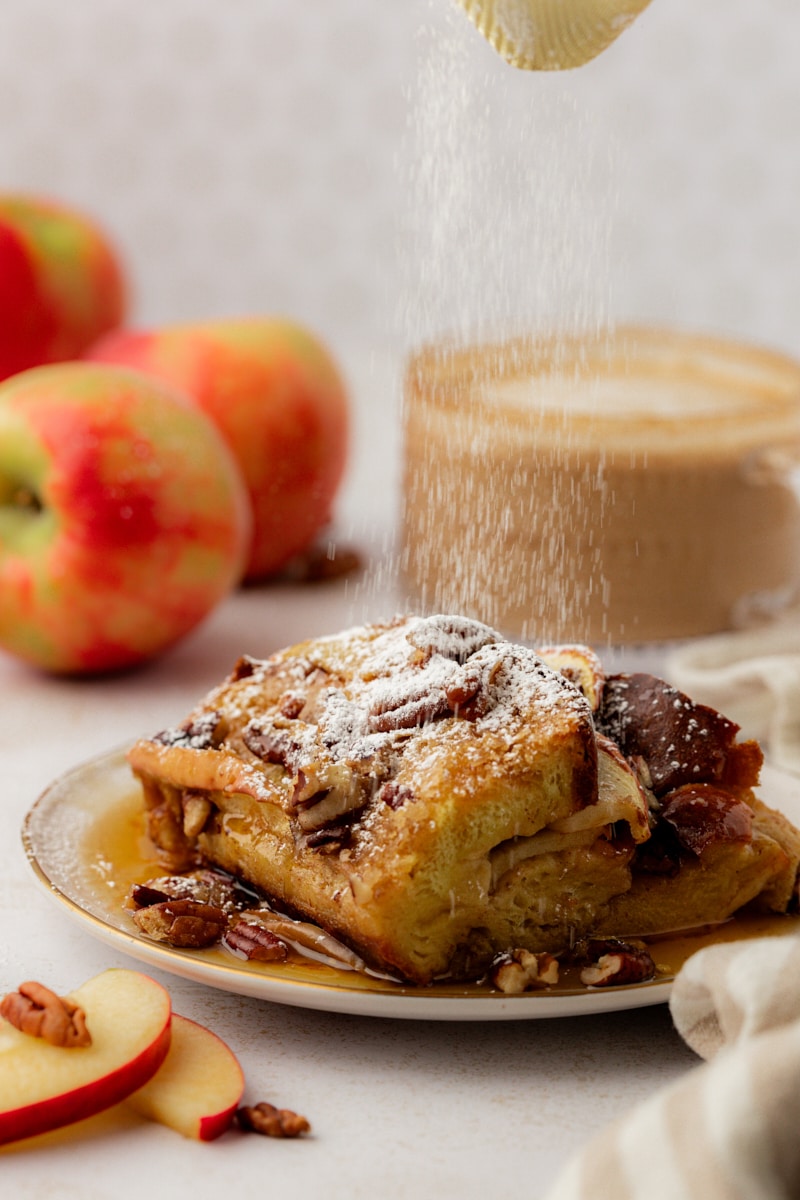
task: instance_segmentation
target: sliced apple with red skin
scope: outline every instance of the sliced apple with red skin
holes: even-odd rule
[[[209,1142],[218,1137],[230,1127],[243,1093],[244,1079],[239,1062],[225,1042],[205,1027],[174,1013],[170,1049],[163,1065],[150,1081],[128,1098],[124,1103],[142,1116],[170,1127],[186,1137]]]
[[[152,978],[135,971],[113,967],[90,980],[67,997],[84,1010],[92,1045],[73,1049],[56,1046],[21,1031],[0,1017],[0,1143],[6,1143],[40,1134],[87,1118],[115,1105],[146,1083],[159,1070],[169,1050],[171,1031],[171,1002],[168,992]]]

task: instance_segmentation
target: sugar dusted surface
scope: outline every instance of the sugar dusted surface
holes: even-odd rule
[[[252,674],[209,695],[206,705],[221,704],[227,719],[239,728],[254,720],[260,729],[284,730],[291,725],[295,765],[303,768],[327,763],[363,764],[402,754],[405,745],[436,718],[459,716],[459,706],[447,697],[479,693],[483,702],[479,714],[471,717],[477,735],[501,732],[520,723],[525,714],[535,710],[539,732],[588,719],[590,709],[582,693],[529,648],[510,642],[482,623],[440,613],[430,617],[410,617],[385,625],[354,627],[338,635],[304,643],[260,663],[254,661]],[[330,686],[323,685],[301,720],[288,722],[273,705],[263,704],[264,682],[277,662],[293,685],[293,695],[302,700],[305,683],[320,668],[329,673]]]

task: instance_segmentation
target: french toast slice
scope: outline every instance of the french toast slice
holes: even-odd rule
[[[173,872],[212,865],[258,888],[275,909],[314,922],[355,951],[370,967],[414,984],[481,977],[498,957],[514,949],[563,954],[585,937],[639,936],[718,921],[750,902],[783,911],[795,900],[800,834],[754,797],[762,756],[757,744],[736,741],[737,726],[649,676],[605,676],[591,652],[574,647],[535,652],[466,617],[405,617],[304,642],[264,659],[245,657],[179,726],[135,743],[128,758],[143,787],[150,837]]]

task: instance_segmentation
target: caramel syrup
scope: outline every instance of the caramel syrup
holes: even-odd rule
[[[140,792],[134,783],[129,792],[113,799],[92,825],[82,845],[80,866],[83,886],[93,895],[93,912],[114,927],[136,935],[137,929],[127,915],[131,910],[127,898],[133,885],[164,874],[154,846],[145,833],[144,810]],[[390,991],[396,994],[417,994],[424,989],[390,980],[376,974],[344,968],[329,959],[298,947],[290,947],[289,957],[283,962],[263,963],[245,961],[218,947],[200,950],[173,951],[231,969],[264,974],[294,982],[370,991]],[[800,932],[800,917],[782,914],[750,914],[733,917],[724,924],[646,939],[658,971],[653,981],[632,986],[642,988],[670,981],[689,957],[703,947],[717,943]],[[425,995],[449,997],[504,996],[486,983],[443,983],[424,988]],[[559,984],[526,994],[531,998],[588,992],[579,979],[579,966],[561,966]]]

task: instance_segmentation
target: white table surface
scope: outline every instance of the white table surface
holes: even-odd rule
[[[193,1143],[162,1127],[113,1114],[1,1150],[1,1195],[19,1200],[114,1200],[290,1197],[363,1198],[542,1196],[565,1160],[608,1121],[697,1063],[673,1029],[666,1006],[578,1018],[499,1022],[422,1022],[324,1013],[242,997],[146,968],[170,989],[175,1010],[213,1027],[239,1055],[247,1081],[246,1100],[266,1100],[303,1112],[314,1126],[311,1138],[282,1142],[231,1132],[213,1144]],[[352,537],[368,554],[367,580],[308,587],[266,587],[237,593],[173,652],[136,673],[90,681],[53,680],[0,655],[0,759],[3,781],[4,834],[0,842],[0,987],[4,992],[33,977],[66,992],[110,965],[141,966],[98,941],[43,892],[23,854],[19,831],[28,808],[51,780],[77,764],[181,718],[196,699],[228,671],[240,653],[264,654],[296,640],[389,615],[402,606],[390,567],[397,484],[396,395],[372,363],[357,381],[354,455],[337,523],[347,541]]]

